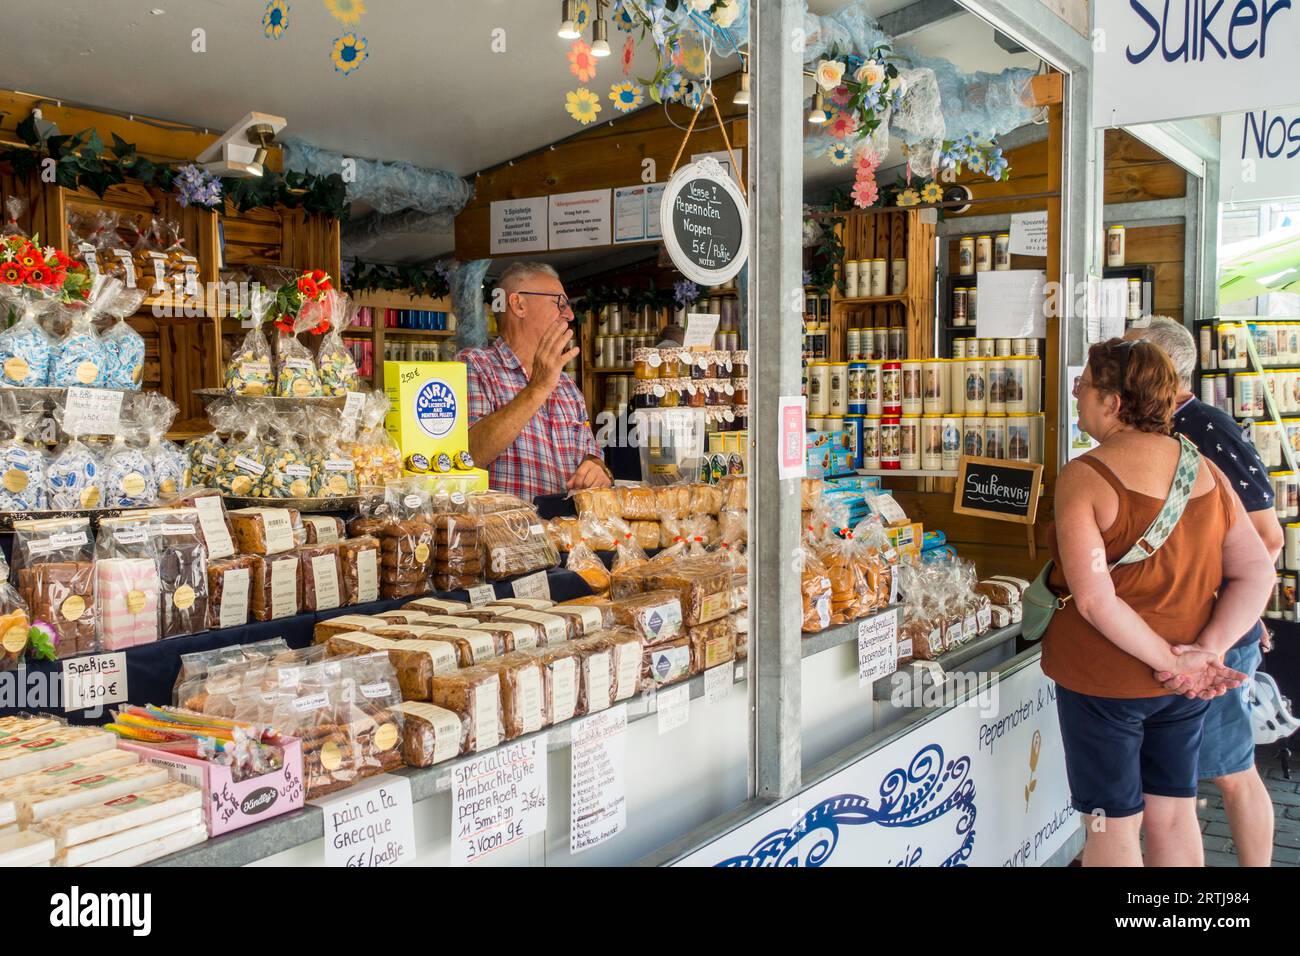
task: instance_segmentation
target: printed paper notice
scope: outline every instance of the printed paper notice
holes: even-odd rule
[[[62,679],[63,708],[66,713],[91,709],[99,709],[112,704],[125,702],[128,698],[128,688],[125,652],[111,653],[70,658],[63,661]]]
[[[802,396],[782,396],[779,400],[779,417],[781,424],[781,439],[779,451],[779,479],[802,478],[806,475],[805,431],[806,409],[806,398]]]
[[[601,189],[551,196],[549,204],[549,243],[552,250],[609,245],[611,241],[611,189]]]
[[[382,774],[347,789],[340,794],[310,802],[322,810],[324,821],[325,866],[357,868],[390,867],[413,863],[416,857],[412,796],[408,778]]]
[[[646,221],[647,225],[646,238],[650,240],[662,240],[662,234],[660,222],[660,211],[662,195],[667,187],[666,183],[647,185],[646,201],[647,207]]]
[[[547,815],[547,735],[539,734],[524,741],[499,747],[456,765],[452,777],[452,808],[451,859],[453,865],[468,865],[489,857],[545,831]]]
[[[670,732],[684,725],[689,721],[690,701],[690,684],[684,683],[677,686],[657,691],[657,713],[658,733],[662,735]]]
[[[1067,384],[1071,387],[1069,419],[1069,435],[1068,458],[1072,460],[1085,453],[1095,446],[1094,440],[1080,428],[1078,406],[1078,402],[1072,393],[1074,383],[1083,373],[1085,366],[1067,366]]]
[[[1047,211],[1043,210],[1037,212],[1013,213],[1011,217],[1009,252],[1015,254],[1045,257],[1048,253]]]
[[[689,313],[687,317],[687,324],[683,344],[686,348],[697,347],[713,348],[715,337],[719,323],[720,315],[707,313]]]
[[[863,621],[858,625],[858,650],[859,686],[866,686],[895,672],[898,659],[898,646],[897,611],[892,611]]]
[[[531,198],[491,202],[490,211],[490,250],[492,255],[506,255],[547,250],[547,236],[548,196]]]
[[[250,570],[246,568],[234,568],[223,573],[223,587],[220,608],[219,627],[224,628],[242,626],[248,622],[250,595]]]
[[[707,705],[712,705],[724,699],[729,695],[731,687],[735,681],[734,674],[735,667],[734,662],[728,662],[705,671],[705,697]]]
[[[640,242],[647,240],[647,204],[646,199],[647,189],[646,185],[614,188],[614,243]]]
[[[981,338],[1046,338],[1046,273],[1041,270],[1012,270],[1008,271],[986,271],[977,273],[977,284],[979,303],[976,335]]]
[[[571,824],[570,853],[576,854],[606,841],[626,828],[626,798],[625,769],[627,716],[625,703],[576,722],[573,727],[571,773]]]
[[[62,429],[68,434],[91,435],[115,435],[119,431],[124,393],[117,390],[70,387],[67,392],[66,404]]]
[[[549,580],[545,571],[540,571],[533,574],[520,578],[513,582],[513,590],[516,598],[531,598],[547,600],[551,599]]]

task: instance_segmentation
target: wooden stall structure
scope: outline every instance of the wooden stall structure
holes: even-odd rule
[[[110,186],[102,197],[87,189],[71,189],[49,182],[40,174],[21,177],[0,168],[0,202],[14,195],[29,203],[19,227],[75,257],[69,242],[69,215],[104,210],[118,215],[121,236],[156,219],[177,222],[184,249],[198,260],[197,276],[202,294],[177,300],[170,294],[150,296],[130,322],[146,341],[146,363],[143,388],[166,394],[180,409],[171,437],[184,438],[209,430],[194,389],[221,385],[225,359],[244,332],[232,313],[223,283],[236,282],[254,268],[325,269],[337,278],[339,271],[339,222],[331,217],[290,208],[258,208],[239,213],[229,202],[222,209],[182,208],[171,194],[133,182]],[[0,92],[0,144],[20,144],[16,129],[36,108],[64,134],[93,129],[105,143],[115,135],[135,145],[139,155],[157,163],[189,162],[214,141],[217,135],[167,121],[124,116],[62,105],[56,101],[24,93]],[[282,161],[279,149],[268,152],[267,169],[280,170]]]

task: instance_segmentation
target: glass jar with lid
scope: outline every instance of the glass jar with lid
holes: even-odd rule
[[[747,405],[738,405],[734,407],[737,431],[747,431],[749,427],[749,409]]]
[[[749,364],[749,357],[748,350],[738,350],[732,352],[732,372],[733,378],[746,378],[750,375]]]
[[[684,389],[679,386],[680,379],[658,379],[654,386],[656,393],[660,393],[659,398],[659,408],[675,408],[681,406]]]
[[[645,348],[638,348],[634,351],[633,360],[633,372],[635,380],[645,380],[659,377],[660,360],[656,350]]]
[[[646,381],[640,381],[635,384],[632,401],[633,409],[655,408],[659,407],[658,397],[653,393],[653,389],[657,383]]]
[[[733,377],[731,381],[734,391],[733,403],[737,405],[749,405],[749,381],[748,377]]]
[[[689,378],[684,378],[685,404],[693,408],[704,408],[707,404],[707,391],[702,380],[696,380]]]
[[[713,378],[712,364],[709,359],[709,352],[686,352],[687,358],[691,365],[691,377],[696,380],[707,380]]]

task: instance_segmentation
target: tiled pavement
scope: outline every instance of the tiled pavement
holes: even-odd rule
[[[1261,747],[1257,752],[1257,765],[1270,792],[1275,811],[1275,828],[1273,866],[1300,866],[1300,752],[1291,760],[1292,780],[1286,779],[1272,747]],[[1198,812],[1204,837],[1206,866],[1238,866],[1221,795],[1213,785],[1202,784]]]

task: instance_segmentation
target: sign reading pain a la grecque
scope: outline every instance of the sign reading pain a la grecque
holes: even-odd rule
[[[744,197],[736,183],[716,160],[706,157],[678,170],[669,182],[661,200],[660,219],[664,242],[675,266],[692,281],[707,286],[722,285],[739,273],[748,257],[748,211]]]

